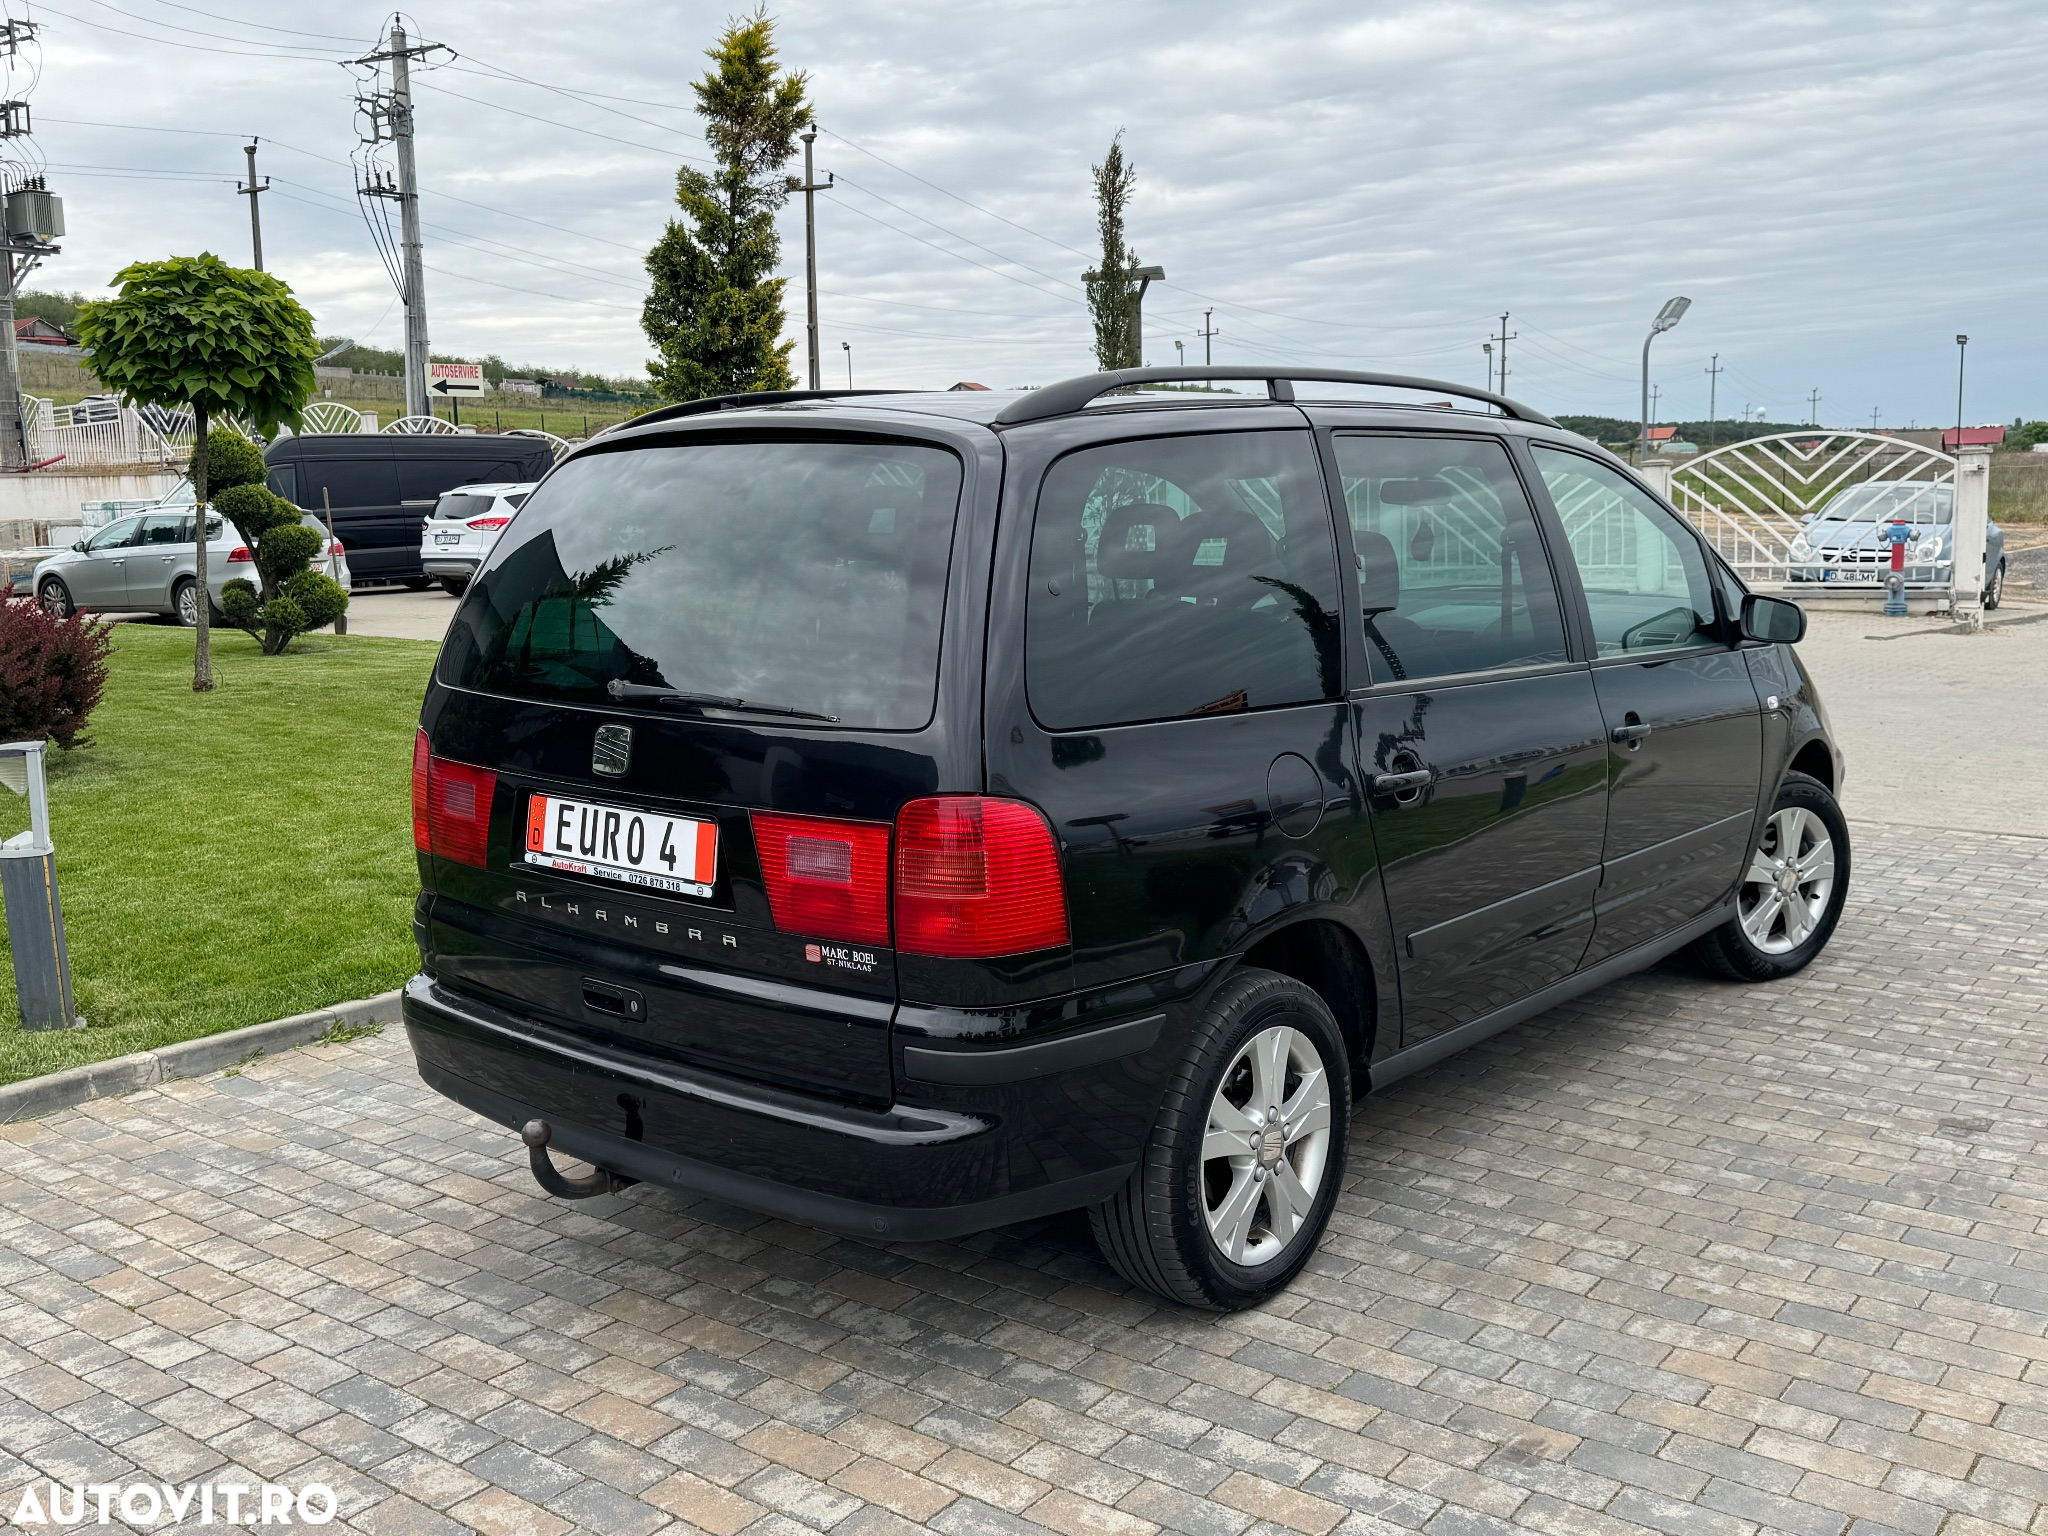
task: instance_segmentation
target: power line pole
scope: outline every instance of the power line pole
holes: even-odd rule
[[[1880,408],[1873,407],[1871,411],[1871,424],[1872,432],[1875,433],[1878,429],[1880,412]]]
[[[1509,312],[1503,312],[1500,317],[1501,328],[1494,339],[1498,343],[1497,376],[1496,392],[1505,394],[1509,375],[1508,360],[1508,341],[1518,338],[1519,332],[1510,333],[1507,329]]]
[[[53,239],[64,234],[62,200],[48,193],[44,178],[11,154],[12,143],[33,133],[29,102],[18,99],[0,102],[0,150],[6,151],[0,170],[0,469],[22,471],[31,465],[30,428],[23,415],[18,349],[14,321],[14,301],[20,283],[45,257],[60,252]],[[40,25],[32,21],[0,18],[0,68],[11,68],[25,44],[33,42]]]
[[[371,125],[364,142],[373,147],[389,140],[396,147],[397,175],[395,187],[369,167],[358,195],[391,198],[400,203],[400,268],[395,274],[405,312],[404,387],[407,416],[430,416],[432,409],[425,382],[429,356],[414,137],[414,122],[409,74],[411,62],[444,50],[441,44],[409,41],[401,21],[394,18],[383,50],[354,61],[365,65],[390,64],[391,90],[358,95],[357,105]]]
[[[1212,365],[1211,340],[1219,333],[1213,326],[1213,308],[1205,309],[1205,320],[1204,327],[1199,333],[1204,340],[1204,366]]]
[[[1709,443],[1710,448],[1717,442],[1718,436],[1717,394],[1718,374],[1723,371],[1718,364],[1718,352],[1712,355],[1709,369],[1704,371],[1710,376],[1710,422]]]
[[[266,177],[259,183],[256,169],[257,143],[253,142],[244,148],[247,159],[248,181],[246,185],[237,184],[237,193],[249,197],[254,270],[264,270],[259,204],[260,194],[268,188],[269,182]]]
[[[1652,385],[1650,418],[1653,423],[1657,420],[1658,409],[1661,398],[1661,385]]]
[[[1810,392],[1809,399],[1809,425],[1818,426],[1817,411],[1817,406],[1820,395],[1817,387]]]
[[[813,155],[817,129],[813,124],[801,135],[804,145],[804,173],[802,181],[788,177],[786,184],[789,190],[803,192],[805,205],[807,329],[809,388],[814,391],[822,390],[818,329],[819,325],[814,196],[817,192],[832,189],[835,178],[829,171],[825,183],[816,182],[813,166]]]

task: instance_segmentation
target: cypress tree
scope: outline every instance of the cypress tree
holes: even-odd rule
[[[1125,162],[1119,129],[1102,164],[1091,167],[1097,204],[1101,251],[1098,267],[1084,274],[1084,283],[1094,328],[1094,346],[1098,367],[1104,371],[1141,366],[1135,279],[1130,274],[1140,263],[1125,239],[1125,210],[1136,179],[1136,170]]]
[[[643,308],[643,328],[659,355],[648,367],[657,394],[673,401],[794,386],[788,359],[794,343],[781,341],[785,279],[772,276],[781,256],[775,219],[789,192],[782,169],[795,152],[797,135],[813,121],[805,73],[779,71],[771,17],[759,11],[730,21],[707,54],[713,67],[693,88],[715,164],[709,172],[685,165],[677,172],[677,199],[682,218],[671,222],[646,259],[652,288]]]

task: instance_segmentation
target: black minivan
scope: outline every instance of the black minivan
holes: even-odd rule
[[[421,527],[443,494],[462,485],[539,480],[554,462],[550,439],[513,433],[420,435],[388,433],[315,433],[279,438],[264,451],[270,489],[301,507],[330,517],[337,536],[346,549],[354,580],[398,580],[422,587],[432,584],[421,563]]]
[[[425,1082],[524,1137],[543,1188],[583,1196],[644,1179],[873,1240],[933,1239],[1086,1206],[1105,1256],[1130,1282],[1186,1304],[1241,1308],[1285,1285],[1311,1254],[1339,1193],[1353,1097],[1684,946],[1720,975],[1758,982],[1798,971],[1829,941],[1848,888],[1840,754],[1793,646],[1805,629],[1796,605],[1750,592],[1693,529],[1610,455],[1509,399],[1435,381],[1371,374],[1187,367],[1101,374],[1030,392],[734,396],[660,410],[566,457],[509,525],[459,607],[425,700],[413,768],[420,969],[403,1009]],[[1416,391],[1467,405],[1308,398],[1308,379],[1332,395]],[[1258,393],[1141,391],[1143,384],[1256,379]],[[550,1160],[556,1150],[595,1166],[572,1178]]]

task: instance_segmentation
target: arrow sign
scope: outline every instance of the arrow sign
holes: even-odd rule
[[[484,391],[485,385],[480,365],[461,363],[431,363],[428,370],[428,390],[442,397],[463,396],[480,396]]]

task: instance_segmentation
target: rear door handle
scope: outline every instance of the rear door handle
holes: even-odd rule
[[[1376,774],[1372,780],[1373,790],[1383,794],[1397,794],[1425,788],[1434,781],[1434,770],[1426,768],[1411,771]]]
[[[1651,735],[1653,729],[1650,725],[1639,723],[1632,723],[1614,727],[1610,733],[1610,738],[1614,743],[1627,745],[1633,747]]]

